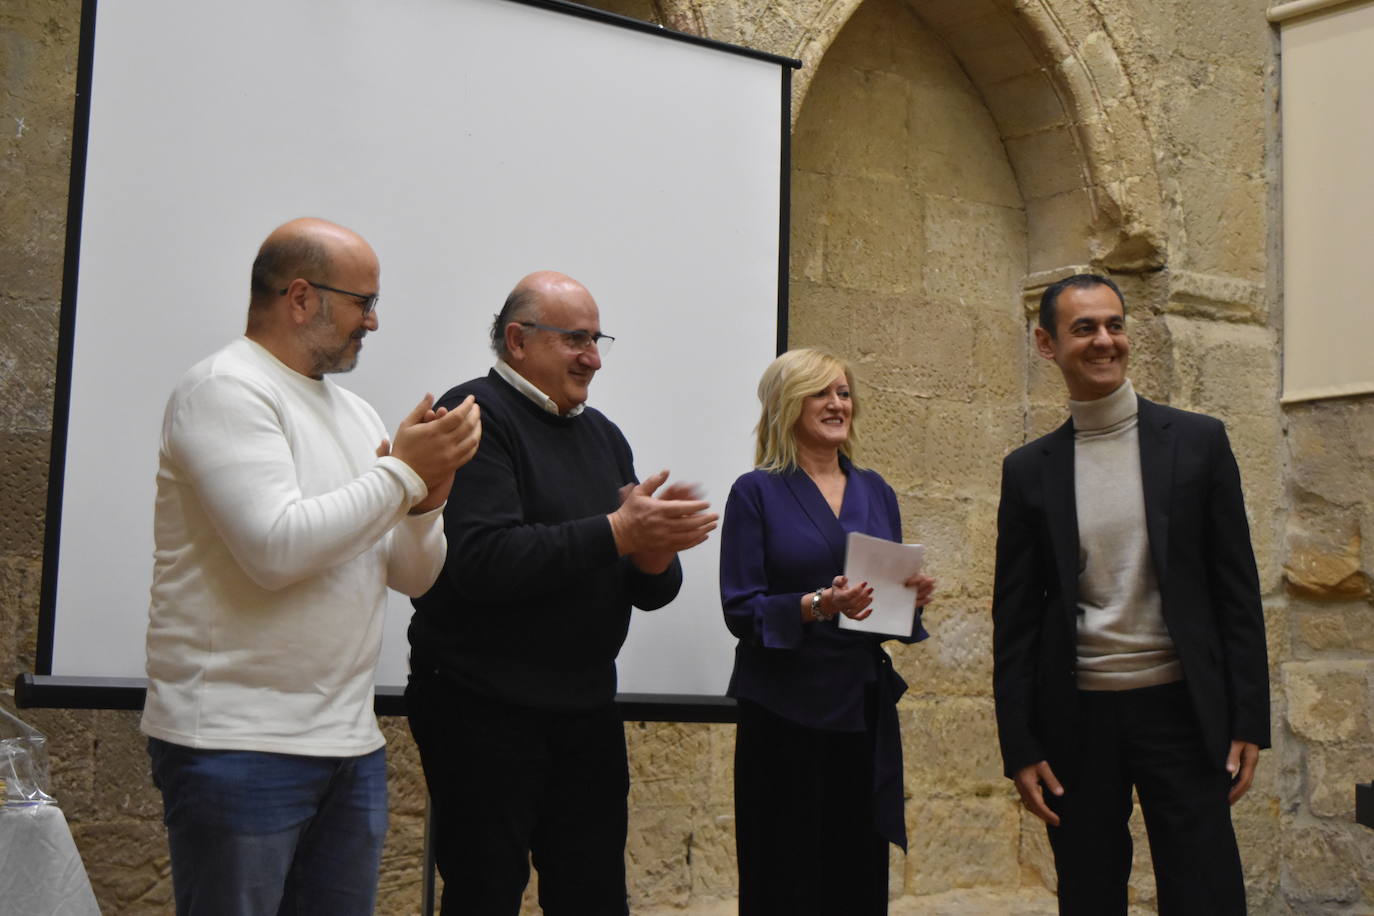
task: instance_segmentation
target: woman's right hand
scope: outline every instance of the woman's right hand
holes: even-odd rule
[[[811,610],[811,594],[803,596],[803,615],[805,620],[812,621],[831,618],[839,612],[852,619],[862,620],[871,614],[873,590],[866,581],[850,586],[846,577],[842,575],[834,578],[831,586],[822,590],[820,604],[820,616],[814,615]]]
[[[854,620],[861,620],[871,615],[873,590],[866,581],[850,587],[846,577],[841,575],[834,578],[831,588],[826,590],[829,594],[830,604],[829,609],[833,612],[837,611]],[[823,604],[826,599],[823,594]]]

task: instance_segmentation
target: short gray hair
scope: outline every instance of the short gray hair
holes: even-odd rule
[[[297,277],[311,277],[317,280],[322,277],[328,277],[331,264],[330,254],[325,244],[313,233],[302,232],[283,238],[269,238],[260,249],[252,266],[250,292],[250,309],[264,309],[283,288]]]
[[[492,349],[497,358],[506,361],[509,356],[505,335],[505,326],[514,321],[531,320],[537,317],[537,296],[534,290],[524,286],[517,286],[507,297],[501,310],[494,318],[490,333]]]

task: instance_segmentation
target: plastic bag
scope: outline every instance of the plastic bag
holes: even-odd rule
[[[28,806],[57,804],[49,792],[49,766],[44,735],[0,707],[0,784],[4,785],[0,797],[0,806]]]

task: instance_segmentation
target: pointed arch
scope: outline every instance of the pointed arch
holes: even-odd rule
[[[1162,268],[1167,260],[1166,211],[1151,138],[1128,75],[1118,56],[1114,30],[1125,32],[1133,26],[1118,12],[1110,23],[1090,0],[905,0],[915,15],[945,42],[982,95],[999,128],[1027,207],[1031,274],[1086,262],[1119,271],[1140,272]],[[805,0],[783,11],[764,0],[749,0],[728,4],[728,15],[697,0],[659,0],[666,21],[718,39],[746,43],[800,58],[807,65],[794,77],[793,118],[800,111],[818,64],[862,0]]]

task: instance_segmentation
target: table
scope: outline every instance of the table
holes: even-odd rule
[[[33,805],[0,807],[0,908],[6,916],[101,916],[98,904],[63,813],[57,805]]]

